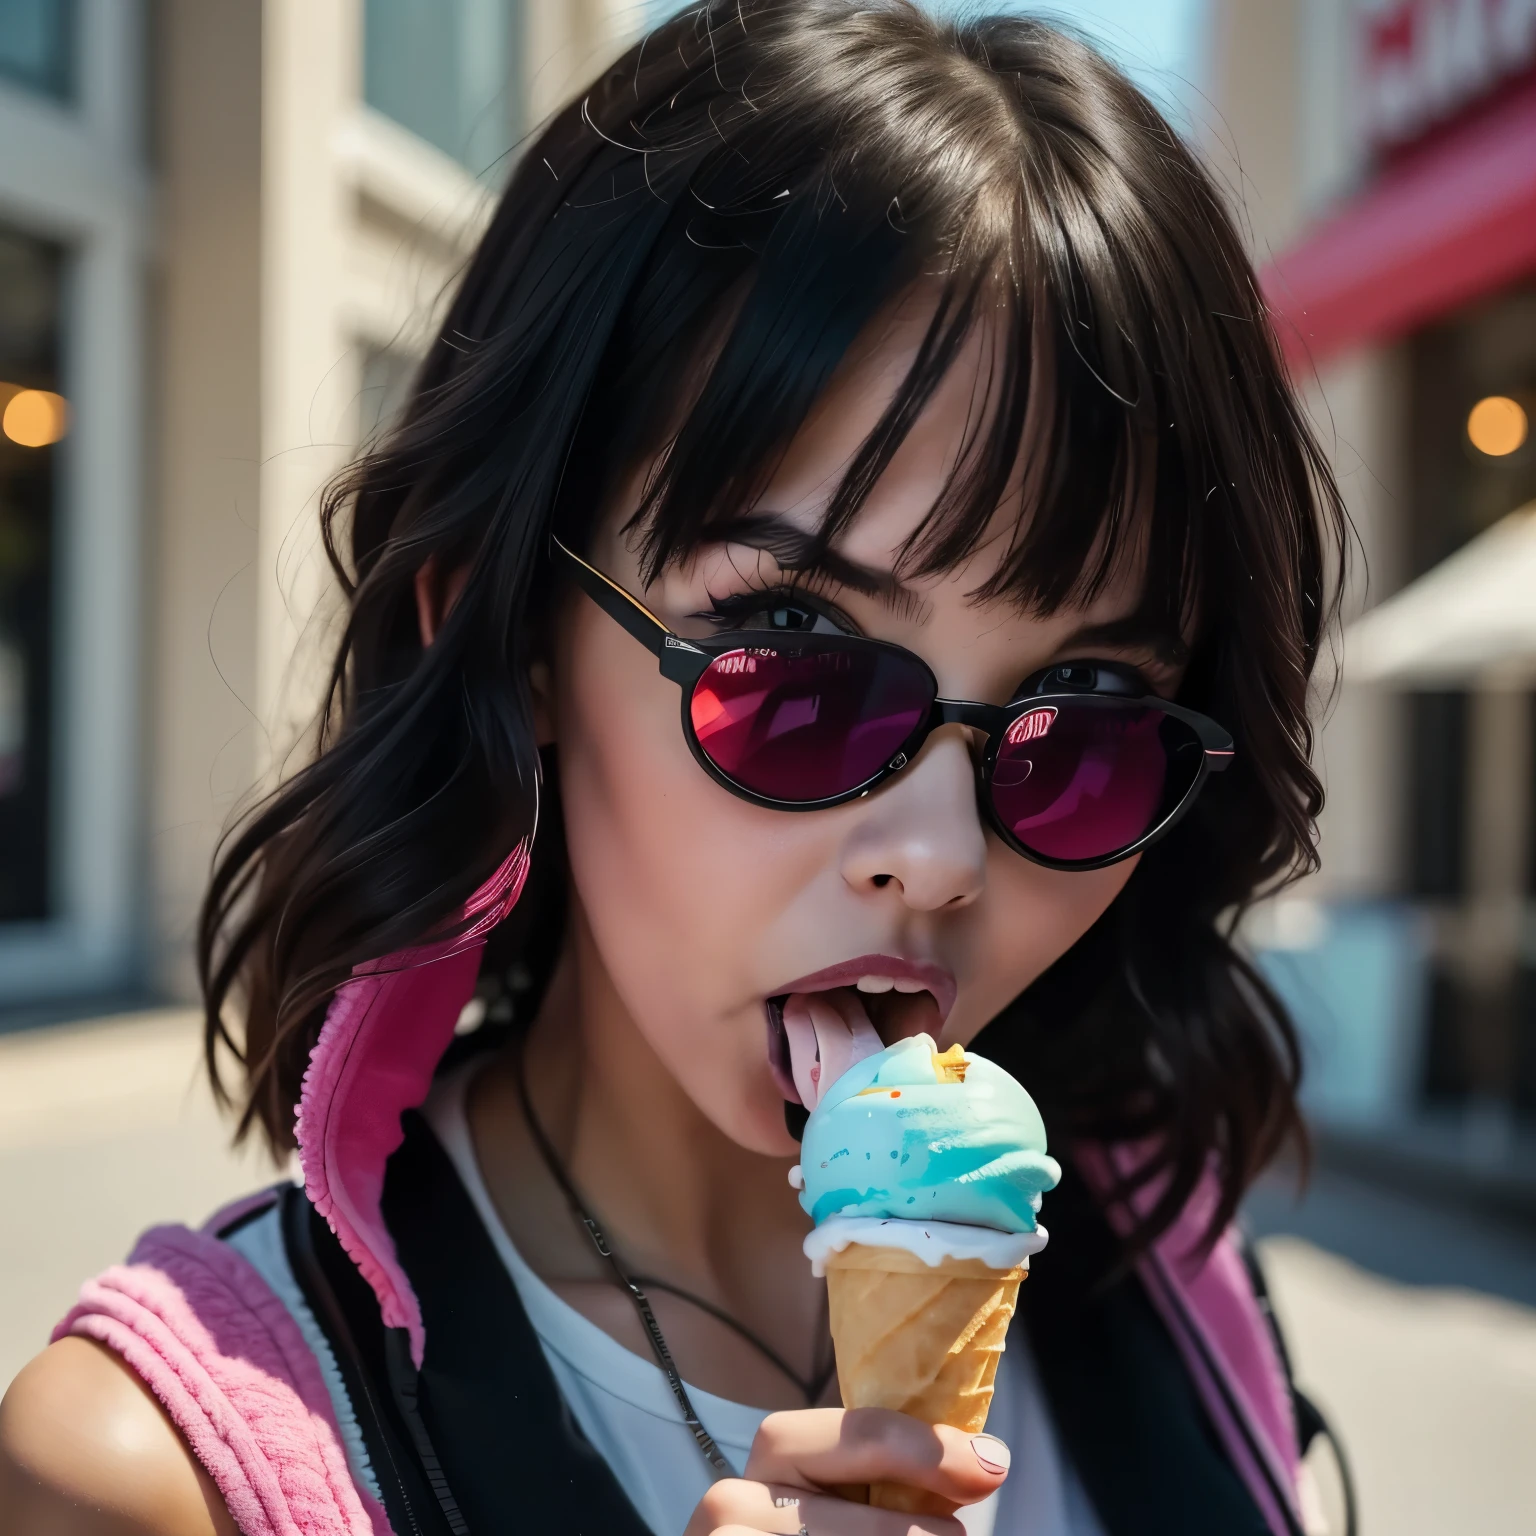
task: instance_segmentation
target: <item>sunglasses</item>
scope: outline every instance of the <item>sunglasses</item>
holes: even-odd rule
[[[1094,870],[1134,855],[1168,832],[1187,811],[1211,773],[1225,768],[1235,752],[1231,736],[1211,719],[1147,693],[1145,684],[1128,668],[1098,661],[1055,666],[1036,672],[1007,706],[942,698],[933,672],[918,655],[893,644],[853,635],[740,630],[716,639],[685,639],[674,633],[633,596],[554,538],[554,552],[586,595],[659,659],[661,674],[682,687],[682,730],[693,754],[710,778],[750,803],[788,811],[821,810],[869,794],[915,759],[929,735],[942,725],[961,724],[984,738],[978,758],[978,800],[984,818],[1006,844],[1032,862],[1063,870]]]

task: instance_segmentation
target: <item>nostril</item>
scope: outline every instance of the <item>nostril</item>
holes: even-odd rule
[[[878,888],[883,888],[889,884],[893,877],[889,874],[877,874],[872,877],[872,884]]]

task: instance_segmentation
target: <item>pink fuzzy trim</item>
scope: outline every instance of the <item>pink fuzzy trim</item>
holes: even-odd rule
[[[1275,1501],[1270,1482],[1287,1492],[1292,1520],[1299,1520],[1296,1492],[1300,1460],[1290,1396],[1282,1363],[1235,1242],[1225,1234],[1206,1258],[1198,1252],[1219,1192],[1212,1176],[1200,1184],[1175,1223],[1136,1265],[1153,1305],[1167,1326],[1218,1435],[1276,1536],[1285,1536],[1293,1528]],[[1074,1161],[1095,1189],[1111,1222],[1124,1231],[1132,1217],[1124,1204],[1111,1199],[1111,1192],[1139,1166],[1144,1149],[1083,1147],[1074,1151]],[[1159,1180],[1134,1192],[1129,1202],[1140,1214],[1150,1209],[1161,1192]],[[1234,1416],[1228,1393],[1244,1423]]]
[[[216,1485],[244,1536],[389,1536],[388,1518],[375,1499],[352,1481],[334,1412],[316,1361],[287,1311],[243,1256],[208,1234],[168,1225],[144,1233],[127,1264],[116,1266],[83,1286],[77,1304],[54,1331],[54,1339],[72,1335],[94,1339],[117,1353],[159,1399]]]
[[[380,1210],[386,1163],[403,1139],[401,1114],[422,1104],[463,1007],[472,994],[486,937],[519,899],[529,866],[529,843],[523,841],[466,906],[465,915],[477,919],[463,936],[401,952],[358,967],[333,998],[303,1080],[295,1127],[306,1192],[378,1297],[385,1326],[406,1328],[415,1364],[421,1365],[425,1340],[419,1304],[401,1266]]]

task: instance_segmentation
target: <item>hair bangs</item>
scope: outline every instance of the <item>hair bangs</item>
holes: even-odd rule
[[[1143,609],[1175,633],[1188,629],[1199,581],[1183,454],[1159,385],[1158,304],[1167,297],[1141,285],[1087,206],[1092,190],[1022,150],[1027,132],[1011,111],[997,113],[992,143],[971,146],[963,176],[954,175],[953,133],[940,132],[875,166],[825,150],[805,166],[779,141],[767,180],[760,162],[742,154],[698,170],[631,297],[628,336],[597,419],[628,428],[606,444],[610,463],[651,466],[628,527],[640,535],[646,578],[747,526],[780,461],[851,352],[915,289],[933,291],[931,315],[910,366],[823,507],[812,555],[829,549],[849,527],[977,331],[987,336],[967,427],[941,491],[898,555],[899,575],[917,577],[953,570],[989,541],[1003,540],[1003,554],[977,599],[1008,598],[1037,614],[1092,601],[1118,573],[1140,570]],[[799,167],[802,180],[770,196],[767,187]],[[668,338],[662,350],[646,356],[645,336]],[[998,106],[1008,105],[995,80],[987,81]],[[692,306],[687,325],[672,311]]]

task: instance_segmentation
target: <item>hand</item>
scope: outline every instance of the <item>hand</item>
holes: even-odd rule
[[[795,1536],[803,1529],[813,1536],[964,1536],[953,1510],[989,1496],[1007,1478],[1008,1447],[992,1436],[974,1436],[946,1426],[929,1426],[907,1415],[883,1409],[819,1409],[775,1413],[765,1419],[755,1438],[744,1478],[717,1481],[699,1503],[684,1536],[743,1536],[764,1532]],[[878,1482],[898,1482],[926,1492],[938,1513],[913,1515],[874,1508],[838,1495],[835,1490]]]

